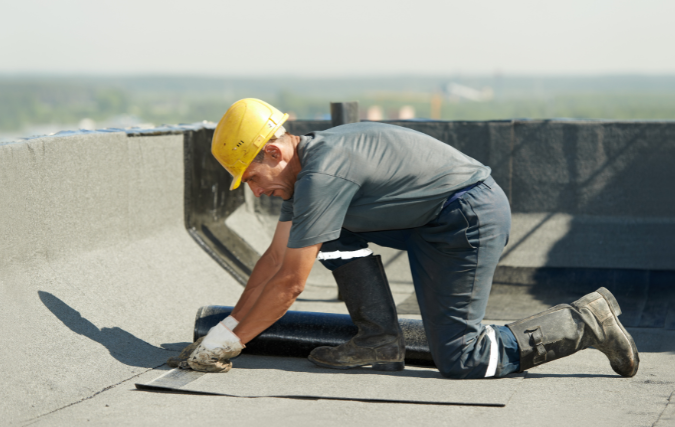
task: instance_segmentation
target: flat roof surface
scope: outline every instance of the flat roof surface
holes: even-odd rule
[[[0,146],[0,219],[0,302],[0,347],[5,355],[0,392],[0,425],[134,425],[191,426],[211,423],[221,425],[456,425],[593,425],[660,426],[675,425],[675,330],[629,328],[642,354],[639,373],[629,380],[615,375],[603,353],[592,349],[530,370],[516,386],[504,391],[506,407],[456,406],[350,401],[210,396],[139,391],[133,384],[152,381],[167,371],[166,361],[191,341],[195,312],[202,305],[235,305],[243,287],[199,246],[185,230],[183,204],[183,135],[177,134],[129,137],[123,131],[92,135],[78,134],[41,138]],[[337,291],[330,273],[317,264],[305,291],[291,309],[346,313],[345,305],[335,299]],[[395,251],[375,249],[382,254],[398,306],[411,298],[412,288],[404,256]],[[323,380],[308,363],[294,386],[302,388],[303,380],[315,386]],[[441,394],[456,382],[432,377],[424,393]],[[250,217],[251,228],[260,231],[262,237],[248,240],[256,250],[265,245],[266,228]],[[491,379],[480,385],[495,393],[506,380]],[[248,389],[265,388],[265,377],[252,378]],[[274,372],[276,362],[272,357],[267,368]],[[225,382],[230,374],[214,374]],[[289,361],[278,359],[280,369]]]

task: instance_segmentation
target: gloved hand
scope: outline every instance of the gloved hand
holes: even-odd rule
[[[232,331],[238,323],[233,317],[229,316],[210,329],[206,336],[189,357],[187,362],[190,367],[195,370],[205,372],[222,372],[221,366],[230,364],[229,359],[238,356],[245,346],[241,343],[239,339]]]
[[[176,357],[172,357],[167,360],[167,364],[172,368],[188,369],[192,369],[187,362],[189,358],[194,351],[201,343],[206,336],[202,336],[196,341],[186,347],[181,351],[180,355]],[[223,363],[218,363],[204,368],[206,372],[221,373],[226,373],[231,369],[232,363],[226,359]]]

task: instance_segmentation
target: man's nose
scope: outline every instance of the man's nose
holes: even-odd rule
[[[263,193],[263,189],[260,187],[253,185],[255,184],[249,183],[248,183],[251,190],[255,196],[255,197],[259,198]]]

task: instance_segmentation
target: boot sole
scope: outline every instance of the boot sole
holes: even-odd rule
[[[615,318],[617,323],[625,337],[631,345],[632,350],[635,357],[635,363],[633,371],[625,377],[633,377],[637,373],[639,366],[639,354],[635,343],[632,337],[624,327],[618,318],[618,316],[622,313],[618,303],[616,299],[613,295],[608,289],[601,287],[597,291],[607,302]]]
[[[404,370],[405,366],[405,362],[387,362],[367,363],[351,365],[333,365],[321,362],[316,360],[312,358],[308,358],[311,362],[319,366],[327,368],[344,370],[371,365],[372,370],[385,371],[399,371]]]

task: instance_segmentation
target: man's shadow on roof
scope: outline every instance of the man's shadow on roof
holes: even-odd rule
[[[100,329],[91,322],[81,316],[79,312],[72,308],[60,299],[49,292],[38,291],[39,298],[48,309],[66,326],[74,332],[84,336],[104,346],[113,358],[126,365],[145,368],[154,368],[161,364],[169,357],[190,343],[181,343],[161,344],[161,347],[156,347],[118,327]],[[73,351],[78,351],[74,347]]]

